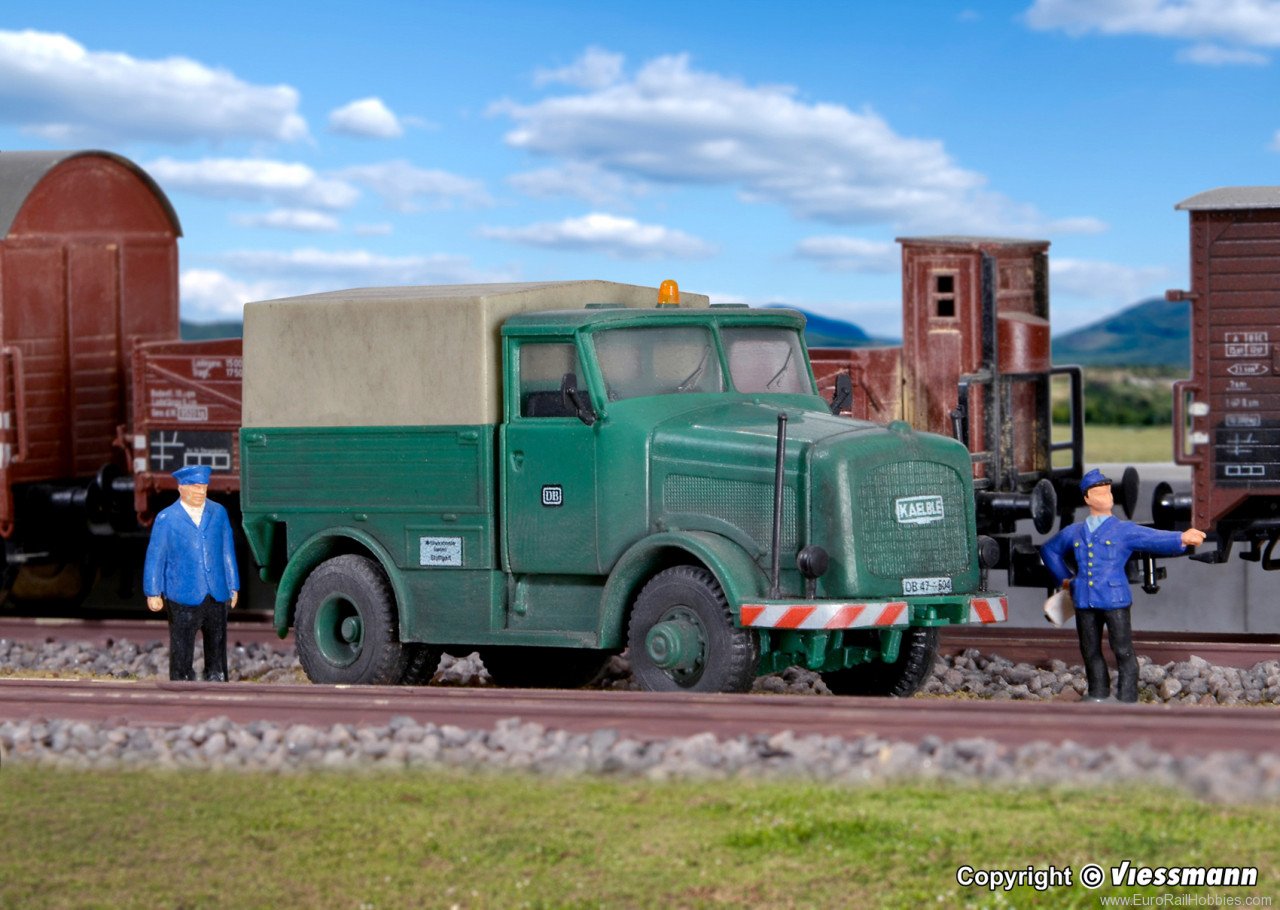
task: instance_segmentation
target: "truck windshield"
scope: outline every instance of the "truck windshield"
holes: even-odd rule
[[[809,394],[813,392],[802,347],[797,332],[783,327],[724,327],[720,332],[726,351],[733,385],[740,393],[792,393]]]
[[[595,333],[594,340],[596,355],[604,378],[608,400],[691,392],[724,392],[725,384],[711,332],[702,326],[671,326],[656,328],[621,328]]]

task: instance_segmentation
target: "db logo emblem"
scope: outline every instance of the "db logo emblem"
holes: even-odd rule
[[[557,485],[542,486],[542,505],[545,507],[560,507],[563,503],[563,494],[562,487]]]

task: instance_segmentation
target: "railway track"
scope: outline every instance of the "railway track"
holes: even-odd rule
[[[67,617],[0,617],[0,639],[29,642],[58,641],[85,641],[101,646],[109,646],[112,642],[127,640],[138,644],[155,641],[168,642],[167,624],[163,618],[131,618],[91,619]],[[282,648],[293,648],[292,630],[284,640],[280,639],[266,616],[258,618],[241,618],[228,622],[228,645],[256,643],[273,644]]]
[[[1280,635],[1233,633],[1135,632],[1133,636],[1136,653],[1158,664],[1183,661],[1198,656],[1217,666],[1249,668],[1259,662],[1280,659]],[[1082,661],[1075,629],[1040,629],[997,627],[995,628],[946,630],[942,631],[940,653],[947,655],[959,654],[968,649],[976,649],[986,655],[999,655],[1017,663],[1045,664],[1054,659],[1073,665]]]
[[[0,679],[0,720],[64,719],[114,723],[124,726],[171,726],[227,717],[234,722],[386,725],[396,716],[468,729],[487,729],[509,717],[577,733],[608,729],[636,738],[669,738],[710,732],[719,738],[783,732],[850,738],[871,734],[887,740],[917,743],[927,737],[956,740],[979,737],[1013,747],[1033,742],[1073,742],[1090,747],[1126,746],[1142,741],[1176,755],[1203,755],[1214,751],[1237,750],[1255,754],[1272,752],[1280,736],[1280,713],[1272,709],[1216,708],[1160,705],[1000,702],[957,699],[881,699],[667,693],[445,689],[232,684],[228,685]]]
[[[1136,651],[1159,664],[1186,660],[1194,654],[1215,665],[1248,668],[1261,661],[1280,659],[1280,635],[1219,633],[1134,632]],[[998,655],[1018,663],[1045,664],[1054,658],[1073,666],[1081,661],[1074,629],[995,628],[943,630],[941,638],[941,654],[953,656],[973,647],[988,656]],[[40,618],[0,616],[0,639],[33,642],[49,640],[88,641],[105,647],[113,641],[128,640],[136,643],[167,640],[167,629],[162,619],[144,618],[116,619]],[[247,614],[229,623],[228,640],[231,645],[257,643],[292,649],[292,631],[285,640],[279,639],[266,616]]]

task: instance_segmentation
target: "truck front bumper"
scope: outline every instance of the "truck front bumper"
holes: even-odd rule
[[[836,601],[799,602],[793,601],[763,601],[742,604],[740,608],[740,626],[749,628],[809,631],[873,628],[877,629],[938,626],[972,623],[994,623],[1008,620],[1008,598],[997,594],[980,596],[933,596],[887,601],[852,602]]]

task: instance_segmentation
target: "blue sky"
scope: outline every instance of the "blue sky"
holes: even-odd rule
[[[876,335],[900,334],[897,236],[962,233],[1049,239],[1054,329],[1072,329],[1145,297],[1187,284],[1187,226],[1174,203],[1213,186],[1280,183],[1280,2],[1271,0],[1030,0],[976,3],[578,2],[281,2],[206,4],[66,2],[12,5],[0,13],[0,149],[107,148],[137,160],[169,194],[185,227],[180,249],[184,316],[195,321],[237,317],[245,300],[353,286],[595,278],[655,285],[667,276],[721,301],[784,302],[858,323]]]

